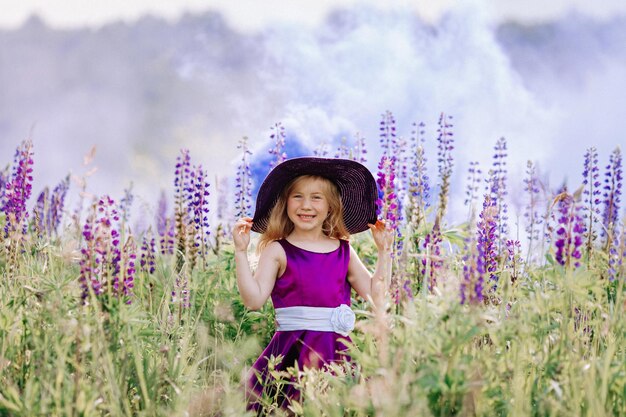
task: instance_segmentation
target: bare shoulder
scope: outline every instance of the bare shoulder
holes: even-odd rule
[[[277,262],[282,268],[286,263],[286,254],[281,244],[277,241],[273,241],[267,245],[263,250],[260,257],[265,257],[269,260],[273,260]]]

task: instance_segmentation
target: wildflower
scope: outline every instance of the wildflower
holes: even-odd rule
[[[329,152],[328,149],[328,145],[325,141],[321,141],[314,150],[313,152],[314,156],[319,157],[327,157]]]
[[[240,162],[238,166],[235,181],[235,207],[236,217],[239,218],[243,216],[249,215],[252,209],[252,173],[251,173],[249,157],[252,153],[249,149],[247,143],[248,138],[244,137],[239,143],[240,144],[236,147],[242,151]]]
[[[156,262],[156,258],[155,239],[152,235],[151,229],[149,229],[147,233],[143,236],[142,243],[140,250],[140,268],[141,272],[146,272],[150,274],[154,273],[155,269]]]
[[[572,195],[564,191],[556,197],[556,206],[559,214],[558,219],[558,227],[556,231],[557,237],[555,241],[556,253],[555,257],[558,263],[567,267],[571,265],[573,260],[575,269],[580,266],[579,260],[581,256],[580,248],[583,242],[583,236],[585,232],[585,227],[582,218],[578,213],[582,208],[576,204]]]
[[[275,124],[271,129],[271,133],[270,138],[274,145],[269,151],[270,155],[273,155],[273,158],[270,163],[270,169],[274,167],[282,162],[287,159],[287,155],[284,151],[285,141],[285,135],[284,128],[280,122]]]
[[[426,170],[426,164],[427,160],[425,156],[424,145],[424,123],[418,125],[414,124],[414,129],[411,136],[409,156],[408,163],[409,167],[408,172],[408,186],[407,191],[408,197],[407,216],[410,226],[413,231],[417,231],[420,226],[425,220],[425,210],[429,206],[430,188],[428,183],[429,179]]]
[[[162,255],[174,253],[175,235],[174,220],[167,215],[167,198],[165,193],[162,189],[158,203],[156,217],[156,223],[157,233],[160,238],[159,242],[160,246],[160,252]]]
[[[346,159],[350,159],[351,157],[351,150],[348,146],[347,143],[347,139],[343,136],[340,141],[340,143],[336,151],[334,156],[335,158]]]
[[[478,197],[478,193],[480,181],[480,176],[482,172],[477,161],[470,161],[470,167],[468,168],[468,172],[466,194],[466,199],[463,203],[469,207],[469,213],[468,220],[472,221],[474,214],[474,206],[476,201]]]
[[[601,188],[600,190],[601,183],[599,179],[598,153],[595,147],[590,147],[586,152],[584,156],[584,169],[582,174],[583,178],[583,190],[584,202],[583,209],[584,211],[583,218],[586,222],[587,229],[585,237],[586,243],[586,250],[589,255],[591,253],[596,236],[594,229],[600,218]]]
[[[508,233],[508,207],[505,199],[508,194],[506,185],[507,175],[506,161],[507,153],[507,144],[505,138],[500,138],[497,142],[494,150],[492,170],[490,170],[489,189],[492,201],[495,203],[497,210],[496,220],[498,224],[498,233],[500,238],[499,247],[501,249]]]
[[[193,245],[200,253],[203,260],[205,259],[209,245],[210,229],[208,218],[209,208],[209,184],[207,180],[207,174],[199,164],[191,171],[188,192],[190,197],[188,201],[188,212],[189,224],[193,226],[192,235]]]
[[[519,268],[522,262],[521,255],[520,256],[521,248],[521,244],[519,240],[512,240],[510,239],[506,241],[506,247],[507,255],[505,264],[510,273],[511,283],[514,283],[518,278],[520,272]]]
[[[50,196],[50,200],[46,217],[46,227],[49,235],[56,234],[60,225],[64,209],[65,200],[70,182],[70,178],[69,175],[56,186]]]
[[[483,293],[484,276],[478,273],[478,257],[476,241],[474,238],[470,238],[466,243],[466,254],[463,258],[463,277],[460,286],[460,300],[461,304],[477,304],[482,303],[484,298]]]
[[[366,145],[364,137],[357,133],[355,136],[355,143],[353,152],[352,159],[364,165],[367,161],[367,152]]]
[[[451,151],[454,149],[454,143],[453,134],[451,130],[453,126],[451,122],[452,117],[441,113],[438,124],[439,124],[437,141],[438,143],[438,156],[437,160],[438,164],[439,181],[439,204],[437,210],[436,218],[442,221],[447,208],[449,190],[453,164],[453,159]]]
[[[382,116],[382,119],[379,126],[379,141],[384,155],[388,155],[392,149],[392,142],[395,142],[396,138],[396,126],[395,119],[390,111],[386,111]]]
[[[25,140],[18,147],[15,153],[11,176],[5,185],[3,205],[0,210],[6,214],[4,233],[5,238],[18,234],[18,240],[26,234],[28,214],[26,205],[32,193],[33,171],[33,146],[31,140]]]
[[[398,200],[395,191],[395,157],[390,157],[383,155],[378,165],[377,182],[379,190],[379,197],[377,201],[377,212],[378,216],[386,221],[388,226],[395,231],[398,226],[398,214],[400,209]]]
[[[528,257],[530,259],[533,243],[539,241],[539,227],[543,221],[541,216],[538,212],[539,191],[540,192],[536,169],[536,168],[532,161],[527,162],[526,178],[524,178],[524,190],[527,194],[528,198],[525,208],[524,216],[526,219],[526,226],[525,230],[527,234],[528,242]]]
[[[496,246],[498,241],[497,212],[497,205],[487,193],[484,198],[483,207],[479,216],[480,220],[477,226],[477,260],[476,269],[482,289],[482,284],[487,276],[493,284],[493,290],[499,278],[496,274],[498,263],[497,258],[498,254]]]
[[[439,224],[436,219],[432,231],[425,235],[423,246],[425,251],[425,255],[422,259],[422,263],[421,276],[426,280],[426,284],[429,291],[433,291],[437,284],[437,280],[439,272],[443,265],[443,261],[441,255],[441,246],[442,238]]]
[[[121,216],[122,222],[127,223],[130,215],[130,211],[134,197],[133,192],[132,194],[133,183],[131,182],[128,188],[124,189],[124,196],[121,200],[119,209]]]
[[[612,244],[611,240],[616,239],[621,196],[622,180],[622,158],[620,149],[616,148],[611,154],[609,163],[606,167],[603,191],[604,203],[604,207],[602,223],[603,227],[601,236],[605,237],[605,250],[608,252]]]

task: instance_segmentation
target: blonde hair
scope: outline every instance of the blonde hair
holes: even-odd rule
[[[343,206],[340,193],[338,187],[330,180],[324,177],[313,175],[301,175],[290,182],[284,187],[279,196],[277,201],[271,210],[266,231],[260,236],[257,251],[260,251],[273,241],[286,238],[294,229],[294,225],[287,215],[287,200],[294,188],[304,181],[311,180],[320,180],[324,185],[322,191],[328,202],[329,206],[329,214],[325,219],[322,226],[322,230],[325,235],[337,239],[349,239],[349,233],[345,225],[343,218]]]

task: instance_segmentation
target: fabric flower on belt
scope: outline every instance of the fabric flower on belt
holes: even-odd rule
[[[339,305],[341,306],[335,308],[332,312],[330,320],[333,331],[343,336],[347,336],[354,329],[355,321],[355,314],[350,307],[344,304]]]

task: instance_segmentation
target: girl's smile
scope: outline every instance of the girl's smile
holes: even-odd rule
[[[287,215],[296,228],[307,230],[321,229],[324,221],[328,215],[329,211],[329,204],[325,192],[325,185],[320,179],[309,179],[298,184],[289,195],[287,201]]]

